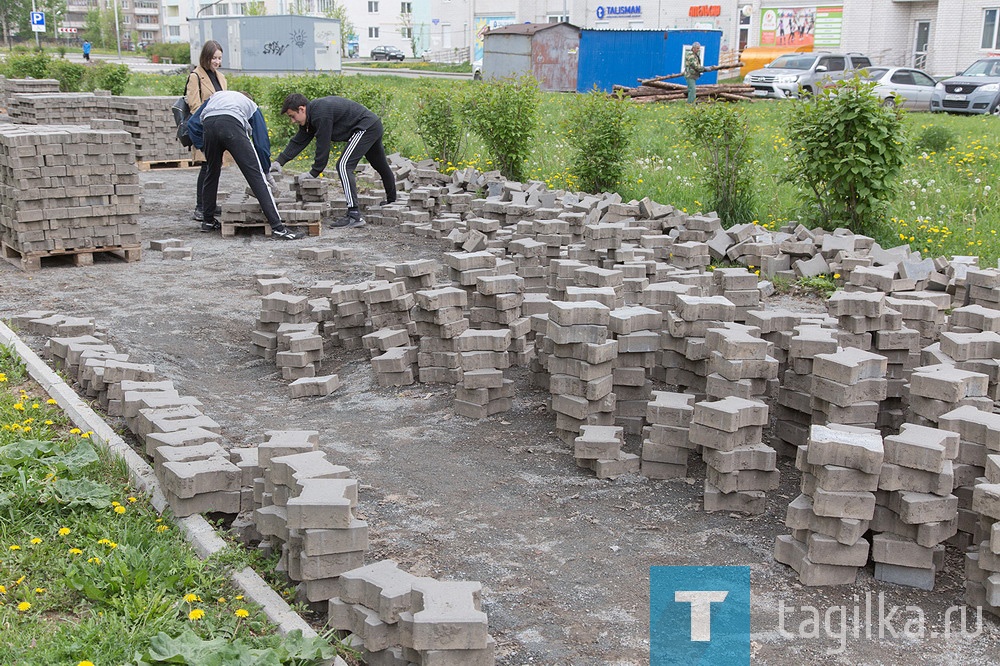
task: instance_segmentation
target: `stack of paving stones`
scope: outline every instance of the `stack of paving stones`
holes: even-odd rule
[[[468,289],[475,287],[478,277],[498,275],[498,259],[496,255],[485,250],[473,252],[452,252],[444,253],[444,262],[448,268],[449,278],[453,285]]]
[[[516,274],[524,280],[524,290],[528,292],[546,293],[547,289],[549,243],[533,238],[519,238],[508,242],[507,252],[514,263]],[[533,220],[530,224],[535,228],[540,224],[548,223],[561,225],[560,229],[568,229],[568,225],[564,222],[558,221],[545,221]],[[551,241],[554,243],[561,239],[561,236]]]
[[[608,339],[608,326],[610,319],[610,308],[596,301],[569,302],[563,301],[550,301],[542,338],[535,343],[548,374],[548,388],[551,394],[551,409],[556,415],[556,434],[565,444],[573,444],[583,425],[613,425],[616,396],[613,392],[613,369],[618,346]]]
[[[609,319],[609,330],[613,339],[606,344],[617,345],[617,354],[613,371],[613,390],[616,396],[615,421],[628,434],[640,434],[644,425],[653,385],[651,378],[652,372],[659,362],[660,332],[662,325],[662,316],[659,311],[639,305],[634,305],[612,310]]]
[[[415,305],[412,314],[419,339],[417,359],[419,382],[424,383],[458,384],[462,379],[462,370],[456,338],[469,329],[469,320],[465,317],[464,309],[468,301],[468,292],[456,287],[443,287],[436,289],[423,290],[415,292]]]
[[[811,405],[813,414],[812,423],[821,425],[832,423],[876,429],[879,418],[880,403],[886,398],[887,384],[886,376],[887,360],[883,356],[857,348],[839,348],[835,353],[815,355],[812,365]]]
[[[260,314],[251,333],[251,354],[272,361],[276,360],[278,348],[278,328],[283,324],[291,324],[306,325],[311,324],[309,301],[308,297],[292,293],[293,286],[284,277],[268,278],[258,277],[258,290],[263,292]]]
[[[794,458],[799,447],[806,445],[812,418],[812,390],[813,362],[816,356],[822,354],[835,354],[838,348],[835,330],[816,323],[803,323],[795,326],[783,339],[787,341],[785,370],[781,374],[775,414],[776,420],[771,440],[772,445],[781,456]]]
[[[944,328],[947,317],[945,312],[951,309],[951,296],[944,292],[915,291],[895,294],[886,297],[886,304],[892,309],[900,312],[904,328],[918,331],[920,338],[919,348],[923,348],[935,342]]]
[[[383,328],[362,337],[362,343],[371,355],[371,363],[379,386],[403,386],[413,384],[419,373],[417,366],[418,347],[412,344],[407,329],[395,328]]]
[[[982,480],[975,488],[973,498],[973,511],[978,515],[977,530],[974,536],[974,541],[977,547],[966,554],[966,603],[975,608],[982,608],[1000,619],[1000,454],[990,454],[987,459],[987,463]],[[991,450],[1000,450],[1000,445]]]
[[[517,275],[478,276],[475,283],[475,289],[472,293],[469,314],[470,325],[482,329],[493,329],[506,328],[516,320],[521,318],[521,306],[524,299],[525,279]]]
[[[719,399],[732,396],[748,399],[769,401],[777,397],[779,362],[769,353],[773,345],[760,337],[759,328],[737,323],[725,323],[721,327],[707,329],[705,343],[709,351],[708,368],[709,374],[706,379],[706,393],[710,398]]]
[[[758,276],[745,268],[718,268],[712,271],[713,283],[713,295],[721,295],[734,304],[736,311],[735,322],[746,322],[748,311],[759,309],[761,293],[758,284]]]
[[[363,347],[362,338],[373,330],[363,294],[371,288],[372,282],[362,282],[348,285],[333,284],[315,287],[311,293],[328,299],[331,307],[332,317],[332,329],[324,332],[334,345],[350,350],[358,350]]]
[[[138,220],[140,191],[131,137],[112,122],[94,120],[94,128],[44,126],[0,125],[0,170],[3,186],[0,191],[0,240],[5,246],[23,257],[76,249],[115,249],[128,248],[138,254],[141,243]]]
[[[303,210],[319,212],[322,217],[328,215],[331,207],[329,193],[330,181],[324,178],[303,178],[300,174],[295,176],[292,182],[291,190],[294,194],[296,201],[300,203]]]
[[[435,277],[439,267],[439,262],[431,259],[426,259],[400,263],[387,263],[375,265],[375,278],[379,279],[402,283],[408,293],[414,293],[419,290],[432,288],[436,285]]]
[[[875,514],[877,487],[884,458],[883,439],[877,430],[834,424],[830,426],[812,425],[807,446],[799,448],[795,466],[802,472],[801,494],[788,505],[785,524],[793,533],[777,537],[774,554],[775,560],[789,566],[797,572],[802,585],[811,586],[854,584],[858,570],[867,564],[871,544],[864,537]]]
[[[676,386],[683,392],[694,394],[701,400],[707,395],[707,385],[709,349],[704,340],[709,328],[719,328],[722,324],[735,321],[735,306],[723,296],[691,296],[678,293],[674,298],[676,310],[666,311],[664,317],[664,330],[661,336],[661,361],[664,368],[663,382]]]
[[[986,412],[993,412],[994,400],[988,396],[989,386],[989,375],[959,369],[946,363],[915,368],[911,374],[908,388],[909,396],[909,418],[910,422],[933,427],[937,426],[942,415],[957,407],[969,405]]]
[[[985,269],[969,268],[966,273],[967,297],[968,304],[980,305],[992,309],[1000,309],[1000,270],[991,268]]]
[[[765,491],[777,489],[779,481],[775,451],[762,442],[763,428],[768,422],[768,408],[765,403],[736,397],[730,397],[712,402],[702,401],[694,404],[688,436],[691,445],[700,447],[707,466],[707,476],[704,486],[704,507],[707,512],[721,511],[760,514],[765,510]]]
[[[457,388],[454,406],[456,414],[470,418],[479,419],[511,409],[514,392],[514,381],[504,378],[504,371],[511,362],[507,352],[512,337],[508,328],[490,330],[468,329],[454,339],[461,371],[461,379]]]
[[[371,325],[376,330],[384,328],[399,328],[415,333],[415,326],[410,313],[415,303],[414,295],[408,292],[406,286],[403,282],[390,282],[382,280],[377,280],[369,283],[367,289],[362,292],[362,300],[366,307]]]
[[[986,474],[993,456],[1000,451],[1000,415],[989,411],[982,411],[971,405],[965,405],[940,416],[938,427],[958,433],[960,438],[958,454],[953,463],[954,483],[953,493],[958,497],[958,532],[949,542],[961,548],[968,548],[980,542],[979,516],[973,507],[975,487]]]
[[[315,378],[324,354],[324,342],[318,322],[307,322],[303,323],[280,323],[276,331],[276,352],[275,363],[285,380],[296,380],[304,378]]]
[[[368,543],[368,525],[354,515],[358,497],[358,480],[351,478],[348,468],[333,463],[318,448],[318,433],[314,431],[270,431],[257,449],[257,467],[262,475],[253,480],[254,518],[258,532],[264,537],[260,548],[282,552],[278,567],[293,581],[300,583],[299,594],[308,602],[324,602],[335,596],[337,577],[346,571],[362,566]]]
[[[59,81],[55,79],[17,79],[0,76],[0,109],[9,112],[11,101],[11,96],[15,94],[30,94],[59,93]]]
[[[952,494],[954,480],[953,461],[959,453],[959,433],[912,424],[903,424],[899,434],[884,437],[884,459],[879,475],[875,514],[869,526],[872,532],[871,557],[875,563],[874,574],[877,580],[928,590],[933,589],[936,573],[944,563],[944,542],[956,533],[958,524],[958,498]]]
[[[594,471],[598,479],[611,479],[627,473],[640,473],[640,457],[620,450],[625,445],[623,428],[616,426],[584,425],[580,427],[580,435],[574,439],[573,452],[576,465]]]
[[[928,361],[946,365],[952,365],[959,369],[986,374],[989,379],[988,395],[995,400],[1000,396],[1000,389],[998,389],[998,368],[1000,368],[1000,333],[992,331],[972,332],[961,332],[950,330],[941,332],[939,342],[924,349],[923,359]],[[964,313],[959,318],[964,319]]]
[[[394,560],[382,560],[344,573],[337,582],[337,595],[328,602],[329,626],[346,634],[344,642],[360,652],[365,663],[375,666],[494,666],[496,642],[488,633],[488,618],[481,608],[482,585],[478,582],[442,581],[427,577],[418,577],[400,569]]]
[[[643,432],[644,436],[641,452],[641,474],[646,477],[656,479],[687,478],[687,464],[689,455],[696,447],[689,438],[689,431],[695,403],[695,395],[662,391],[653,391],[651,398],[647,405],[646,419],[648,423]]]

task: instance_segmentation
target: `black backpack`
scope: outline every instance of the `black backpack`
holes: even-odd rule
[[[190,108],[186,100],[186,94],[180,97],[171,107],[177,130],[176,135],[179,142],[185,147],[191,147],[193,144],[188,132],[188,122],[191,116]],[[189,74],[188,85],[190,82],[190,76]],[[199,94],[200,92],[200,82],[199,84]]]

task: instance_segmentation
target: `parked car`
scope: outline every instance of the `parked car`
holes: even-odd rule
[[[373,60],[397,60],[401,62],[405,59],[405,55],[398,47],[392,46],[378,46],[373,48],[370,54],[370,58]]]
[[[956,113],[1000,115],[1000,58],[979,59],[955,77],[945,79],[937,83],[931,102],[931,111]]]
[[[914,68],[877,66],[868,68],[859,73],[862,80],[875,83],[874,92],[885,106],[897,106],[916,111],[929,111],[932,97],[937,81],[925,72]]]
[[[744,78],[744,84],[754,87],[754,96],[782,99],[798,97],[801,90],[810,93],[815,93],[827,83],[852,76],[855,71],[871,66],[871,59],[859,53],[842,53],[814,52],[812,53],[791,53],[782,55],[761,69],[750,72]]]

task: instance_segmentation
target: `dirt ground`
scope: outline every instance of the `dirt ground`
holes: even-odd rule
[[[689,479],[659,482],[633,476],[605,482],[576,467],[568,449],[553,435],[554,417],[544,411],[545,394],[529,387],[525,371],[513,372],[518,388],[513,411],[477,422],[453,415],[451,387],[418,385],[397,389],[378,388],[364,353],[337,351],[322,370],[339,374],[343,386],[330,397],[293,400],[274,365],[249,354],[250,333],[261,303],[252,276],[260,268],[283,268],[294,283],[305,287],[320,279],[353,282],[372,277],[375,263],[439,257],[439,244],[387,227],[324,231],[320,237],[296,242],[271,241],[258,234],[228,238],[200,233],[190,219],[197,170],[143,172],[142,181],[164,181],[165,189],[145,189],[141,222],[144,239],[181,238],[194,246],[194,261],[164,261],[159,252],[145,251],[140,262],[100,261],[89,267],[48,266],[29,274],[0,261],[0,317],[39,308],[96,319],[117,347],[138,362],[151,363],[184,394],[197,397],[233,446],[252,445],[269,429],[316,429],[332,460],[350,467],[361,481],[360,515],[370,523],[372,540],[368,561],[391,557],[413,574],[483,582],[483,603],[502,665],[629,666],[648,663],[649,567],[655,565],[750,565],[752,573],[753,662],[764,664],[987,664],[1000,660],[1000,627],[987,615],[979,635],[942,637],[944,610],[963,601],[961,554],[949,551],[949,567],[932,593],[882,584],[863,570],[856,586],[822,589],[800,587],[793,571],[772,561],[774,537],[788,532],[783,523],[786,505],[797,494],[798,474],[787,461],[781,463],[782,487],[768,498],[767,514],[754,518],[702,512],[700,491],[705,466],[692,461]],[[895,613],[879,639],[879,625],[854,635],[855,604],[864,622],[866,592],[877,604],[918,607]],[[849,636],[844,643],[802,622],[812,616],[790,607],[814,606],[822,617],[833,609],[833,634],[839,633],[837,607],[845,605]],[[300,247],[333,245],[357,249],[353,259],[341,262],[300,260],[295,255]],[[903,627],[919,610],[925,615],[924,635],[902,636]],[[229,167],[223,174],[223,189],[243,189],[240,173]],[[784,635],[779,628],[779,604],[785,606]],[[628,450],[638,454],[639,439],[630,437]]]

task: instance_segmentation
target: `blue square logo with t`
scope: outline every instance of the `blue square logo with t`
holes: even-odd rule
[[[750,568],[746,566],[655,566],[650,568],[650,666],[750,666]]]

